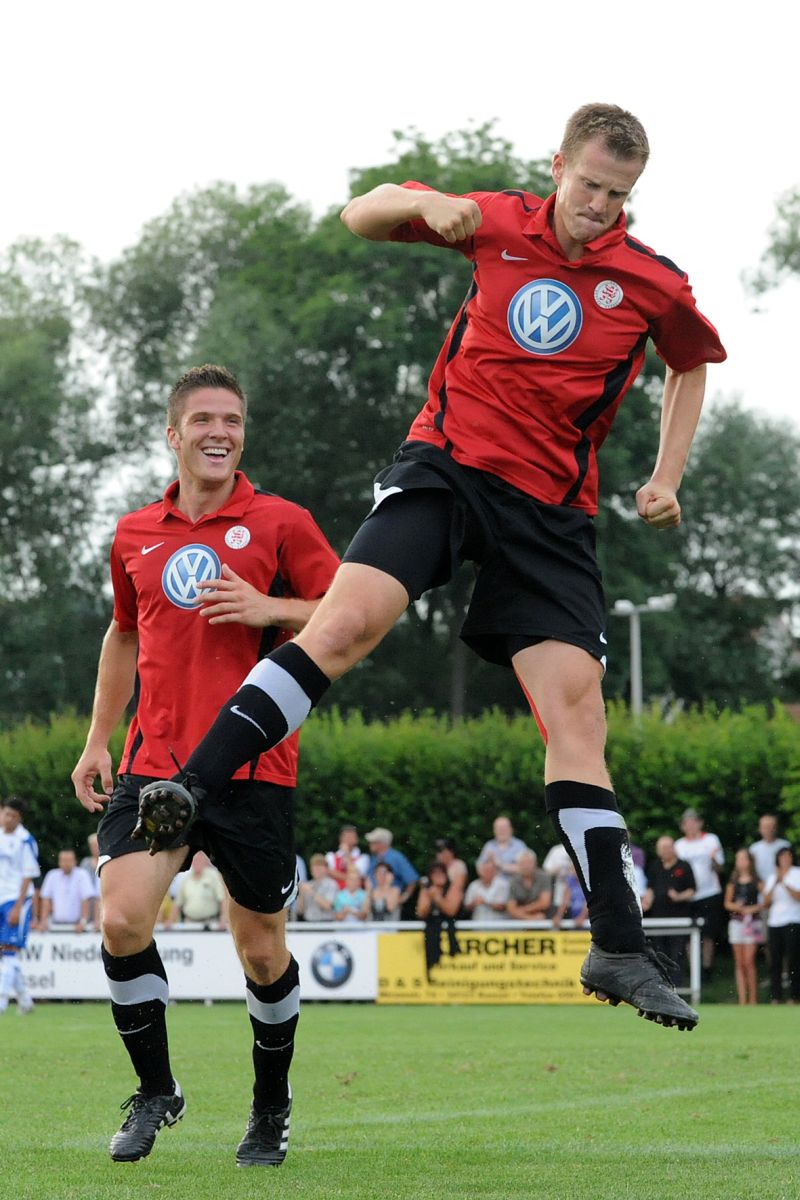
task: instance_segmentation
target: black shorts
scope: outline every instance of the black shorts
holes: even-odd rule
[[[570,506],[544,504],[490,473],[462,466],[440,448],[421,442],[407,442],[399,450],[392,465],[375,477],[376,504],[352,541],[342,560],[373,566],[395,577],[415,600],[425,591],[449,581],[463,561],[471,560],[477,568],[475,585],[461,637],[485,660],[508,666],[513,655],[526,646],[551,639],[580,646],[606,667],[605,604],[601,573],[596,560],[594,523],[584,511]]]
[[[222,792],[204,800],[198,818],[187,834],[177,841],[176,846],[187,845],[185,867],[195,852],[203,849],[219,870],[232,898],[243,907],[256,912],[275,913],[289,906],[297,895],[297,871],[294,841],[294,789],[262,781],[232,781]],[[139,791],[152,777],[122,774],[98,827],[100,862],[147,849],[145,842],[130,837],[137,820]]]

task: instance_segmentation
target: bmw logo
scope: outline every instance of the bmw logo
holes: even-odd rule
[[[319,946],[314,952],[311,959],[311,970],[316,981],[323,987],[332,989],[341,987],[347,982],[352,974],[354,964],[352,955],[346,946],[336,941],[329,941]]]
[[[193,544],[181,548],[170,557],[164,568],[162,576],[162,587],[168,599],[177,607],[188,610],[194,610],[202,594],[198,589],[198,583],[221,577],[221,562],[213,550],[203,544]]]
[[[559,281],[544,278],[535,280],[526,284],[516,292],[509,305],[507,317],[509,331],[518,345],[529,353],[537,355],[551,355],[559,353],[572,344],[580,333],[583,317],[580,301],[572,289]]]

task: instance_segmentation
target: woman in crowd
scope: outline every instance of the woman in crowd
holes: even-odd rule
[[[394,882],[394,875],[389,865],[384,862],[377,862],[375,869],[375,883],[370,892],[370,918],[374,921],[385,921],[399,918],[400,898],[401,894],[399,889]]]
[[[757,872],[752,854],[744,847],[735,853],[734,867],[724,893],[724,906],[729,915],[728,936],[733,953],[738,1001],[740,1005],[757,1004],[757,981],[756,958],[758,946],[764,942],[765,938],[761,913],[763,904]]]
[[[768,920],[771,984],[771,1003],[777,1004],[783,1001],[783,974],[785,966],[789,982],[790,1004],[800,1003],[800,867],[795,866],[794,850],[790,847],[781,847],[776,856],[776,869],[767,882],[764,894],[764,903],[769,906]]]

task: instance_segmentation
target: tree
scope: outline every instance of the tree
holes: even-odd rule
[[[779,284],[784,278],[800,276],[800,185],[786,192],[778,201],[775,220],[769,233],[769,243],[762,260],[761,267],[750,279],[751,286],[756,293],[762,293]]]
[[[61,238],[53,243],[27,242],[14,244],[0,262],[0,410],[4,434],[0,447],[0,580],[0,656],[2,660],[0,719],[9,720],[27,712],[42,716],[69,703],[87,703],[86,634],[99,626],[96,548],[91,542],[95,467],[104,449],[92,416],[93,393],[85,386],[72,332],[80,314],[77,293],[82,272],[87,269],[77,246]]]
[[[780,679],[789,669],[788,657],[794,649],[792,636],[780,637],[779,616],[789,610],[797,597],[800,574],[800,437],[789,424],[764,418],[733,401],[711,405],[698,433],[681,495],[686,519],[675,540],[675,586],[680,598],[674,621],[664,622],[670,671],[676,693],[689,702],[712,700],[727,704],[769,699],[780,690]]]

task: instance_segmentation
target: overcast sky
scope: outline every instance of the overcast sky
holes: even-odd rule
[[[2,98],[5,181],[0,209],[0,247],[23,235],[68,234],[105,260],[135,241],[143,223],[164,211],[179,193],[222,179],[243,185],[275,178],[319,213],[347,197],[348,169],[386,160],[393,130],[416,127],[431,138],[493,117],[522,157],[547,156],[556,148],[567,116],[584,101],[601,100],[622,104],[643,119],[653,154],[634,196],[637,237],[688,270],[700,307],[718,327],[730,355],[727,364],[711,368],[709,394],[740,395],[750,407],[799,421],[795,336],[800,284],[790,283],[763,299],[757,314],[740,277],[759,263],[779,195],[800,181],[797,129],[796,44],[784,4],[764,0],[754,9],[716,2],[612,6],[576,0],[564,5],[465,0],[398,6],[352,0],[281,5],[265,0],[142,0],[136,5],[81,0],[4,5]]]

